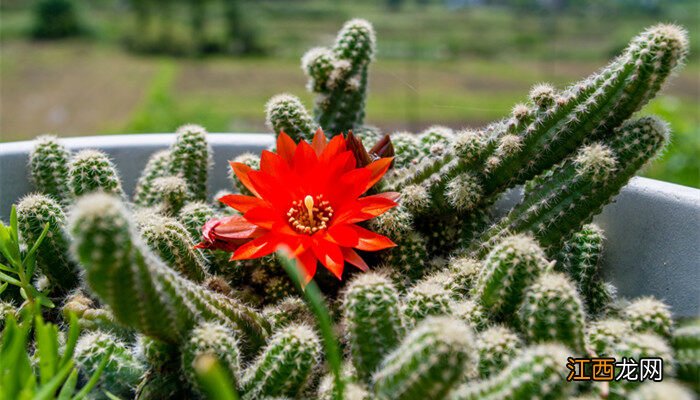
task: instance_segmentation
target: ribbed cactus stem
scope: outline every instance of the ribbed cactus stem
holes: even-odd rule
[[[579,231],[573,234],[564,244],[557,257],[559,262],[557,268],[567,272],[576,284],[584,300],[589,313],[599,313],[604,306],[599,299],[601,282],[599,266],[602,255],[604,238],[602,230],[596,224],[587,224]]]
[[[73,157],[69,167],[68,180],[69,187],[74,197],[79,197],[86,194],[97,191],[123,196],[123,191],[116,167],[105,153],[97,150],[82,150]]]
[[[186,229],[193,241],[198,242],[202,235],[202,228],[208,220],[215,217],[216,213],[212,207],[204,202],[198,201],[194,201],[186,204],[180,211],[178,215],[178,219]]]
[[[450,394],[449,399],[454,400],[475,400],[487,398],[496,400],[517,399],[538,399],[553,400],[567,398],[574,386],[566,380],[566,367],[567,357],[571,356],[571,351],[558,344],[543,344],[526,348],[497,375],[493,376],[489,379],[477,383],[469,382],[462,385]]]
[[[397,348],[386,357],[380,368],[374,375],[374,387],[377,399],[442,399],[465,376],[476,361],[474,337],[469,327],[457,319],[446,317],[430,317],[409,333]]]
[[[306,384],[312,371],[318,362],[321,351],[321,345],[316,333],[307,325],[291,325],[275,333],[270,339],[267,345],[252,365],[248,367],[243,377],[242,386],[244,394],[243,399],[253,399],[282,396],[294,397],[298,396]]]
[[[662,376],[667,377],[672,375],[674,371],[674,359],[671,347],[665,340],[656,334],[642,333],[634,333],[623,338],[621,342],[617,344],[613,350],[613,357],[619,360],[625,358],[629,361],[639,362],[643,358],[661,358],[663,361],[663,372]],[[610,383],[610,388],[611,398],[627,398],[630,392],[640,385],[639,381],[621,379]],[[621,367],[617,366],[615,371],[620,373]]]
[[[615,347],[621,343],[626,337],[632,333],[631,327],[628,322],[620,319],[613,318],[609,318],[592,322],[587,328],[587,342],[594,353],[601,357],[609,357],[613,355]]]
[[[477,331],[483,331],[490,323],[488,314],[482,305],[470,299],[466,299],[458,302],[453,305],[451,314],[470,325]]]
[[[238,341],[234,333],[230,328],[215,322],[204,322],[199,324],[190,332],[188,337],[181,346],[182,369],[186,378],[199,392],[203,392],[199,385],[195,368],[195,363],[197,358],[208,354],[216,357],[226,374],[226,376],[235,388],[240,379],[241,368]]]
[[[696,392],[700,390],[700,321],[696,319],[685,325],[680,327],[673,332],[672,345],[676,359],[676,374],[679,379],[693,387]]]
[[[423,235],[417,232],[409,232],[408,234],[396,240],[397,246],[387,251],[383,254],[383,260],[385,264],[405,275],[410,280],[416,280],[423,276],[428,259],[427,242]]]
[[[362,125],[365,113],[364,109],[367,89],[367,70],[375,51],[375,37],[374,30],[369,22],[359,19],[355,19],[345,23],[338,35],[332,49],[315,48],[309,51],[302,59],[302,67],[309,78],[308,88],[317,94],[314,111],[315,119],[327,134],[333,135],[341,133]]]
[[[352,360],[359,377],[369,384],[373,372],[380,364],[384,355],[395,348],[402,337],[403,333],[398,292],[388,278],[375,273],[366,273],[360,275],[349,284],[343,300],[342,305]]]
[[[280,94],[272,97],[266,105],[266,123],[276,136],[281,132],[286,132],[296,143],[301,140],[305,140],[310,143],[318,126],[306,109],[298,97],[288,94]]]
[[[671,337],[673,322],[669,306],[663,302],[653,297],[644,297],[633,300],[623,311],[623,316],[630,324],[633,331],[655,333],[667,339]]]
[[[200,320],[215,320],[232,326],[242,332],[241,340],[254,350],[263,343],[269,330],[269,324],[254,310],[234,300],[202,288],[181,276],[148,250],[132,224],[130,215],[119,199],[105,194],[94,194],[79,201],[72,215],[70,229],[74,237],[72,252],[85,268],[87,281],[96,294],[111,307],[118,321],[143,333],[167,342],[178,342]]]
[[[100,331],[94,331],[83,335],[76,344],[74,358],[81,373],[88,377],[94,372],[107,352],[112,351],[105,368],[100,376],[97,392],[108,391],[114,395],[122,397],[132,397],[140,379],[145,371],[145,366],[135,358],[127,345],[114,335]]]
[[[412,224],[413,220],[412,216],[404,207],[398,206],[372,219],[369,222],[373,231],[377,233],[388,237],[395,241],[401,240],[410,234],[413,230]]]
[[[512,316],[525,296],[527,287],[536,280],[538,276],[550,267],[550,263],[546,259],[543,251],[531,237],[522,235],[508,236],[492,250],[483,262],[483,268],[474,287],[474,299],[484,306],[492,315],[505,318]]]
[[[39,194],[31,194],[23,198],[17,206],[17,216],[19,232],[23,243],[28,246],[32,246],[39,238],[44,228],[45,224],[49,223],[49,231],[41,243],[36,253],[36,268],[48,278],[51,285],[60,292],[64,293],[76,287],[79,283],[79,268],[71,257],[69,252],[70,238],[66,230],[66,217],[59,203],[51,197]]]
[[[307,304],[300,297],[288,297],[272,305],[266,306],[262,312],[264,317],[271,323],[273,331],[276,331],[293,323],[306,323],[310,324],[314,323],[314,318]]]
[[[452,312],[453,302],[450,292],[444,286],[444,282],[437,282],[430,280],[426,280],[417,283],[414,287],[409,290],[402,302],[402,309],[406,326],[410,328],[415,326],[421,321],[430,316],[448,315]]]
[[[456,257],[449,261],[448,267],[446,272],[449,274],[449,279],[447,283],[447,289],[451,291],[454,298],[461,299],[467,299],[470,295],[473,288],[483,267],[479,261],[468,257]]]
[[[133,352],[137,358],[141,360],[153,371],[160,373],[167,370],[180,370],[180,353],[179,344],[168,343],[142,335],[138,335]]]
[[[152,197],[153,203],[149,204],[154,206],[164,215],[173,217],[178,215],[181,209],[192,196],[188,189],[188,183],[182,178],[174,176],[168,176],[166,177],[160,177],[153,180],[152,185],[154,192]]]
[[[512,331],[504,326],[496,325],[479,333],[476,343],[479,355],[478,370],[479,376],[483,379],[497,374],[508,366],[508,365],[520,352],[524,342]]]
[[[29,167],[31,179],[36,189],[43,194],[51,196],[56,200],[62,203],[67,203],[71,196],[70,190],[68,186],[68,174],[70,158],[70,153],[58,140],[55,136],[45,135],[37,138],[29,156]]]
[[[177,137],[175,142],[170,149],[170,171],[169,175],[179,176],[186,181],[188,190],[196,200],[206,200],[208,172],[212,163],[212,151],[207,141],[207,132],[203,127],[196,125],[185,125],[177,129]]]
[[[419,146],[421,145],[417,135],[407,132],[398,132],[391,135],[391,143],[395,150],[394,167],[397,168],[405,168],[417,163],[422,155]]]
[[[200,250],[193,247],[192,239],[184,226],[174,218],[164,217],[157,214],[145,212],[136,218],[142,237],[148,246],[170,267],[184,276],[195,282],[201,282],[208,276],[208,269],[207,262]]]
[[[532,89],[530,103],[515,106],[510,118],[488,128],[494,133],[470,134],[465,140],[469,145],[455,147],[443,157],[416,169],[414,173],[402,181],[399,187],[423,182],[438,199],[444,194],[446,185],[457,176],[467,171],[478,172],[477,180],[482,184],[483,198],[488,199],[510,186],[529,180],[561,161],[587,140],[614,135],[612,129],[620,125],[654,96],[677,65],[682,63],[688,50],[687,33],[676,25],[661,25],[651,27],[632,40],[626,50],[608,66],[599,72],[561,92],[554,91],[550,86],[537,85]]]
[[[527,340],[531,343],[552,341],[562,343],[580,355],[585,354],[584,312],[582,303],[574,284],[561,273],[545,273],[540,276],[527,290],[519,311],[519,317],[521,328]]]
[[[134,203],[140,206],[149,206],[156,203],[158,194],[153,186],[154,179],[164,177],[169,175],[170,153],[168,150],[161,150],[152,154],[149,159],[136,184],[133,199]]]
[[[78,317],[78,321],[81,329],[86,331],[99,330],[107,332],[113,332],[123,337],[130,337],[130,332],[116,322],[113,313],[108,309],[102,308],[98,308],[93,300],[79,292],[68,296],[65,300],[61,311],[63,315],[64,321],[69,321],[69,314],[73,313]]]
[[[665,123],[654,117],[645,117],[638,120],[628,122],[616,130],[615,134],[601,142],[585,146],[575,156],[550,170],[539,178],[539,183],[522,202],[512,209],[510,213],[486,231],[472,248],[477,254],[485,254],[502,236],[512,232],[531,232],[544,248],[558,248],[562,241],[586,223],[608,203],[640,168],[657,155],[666,143],[668,138],[668,128]]]

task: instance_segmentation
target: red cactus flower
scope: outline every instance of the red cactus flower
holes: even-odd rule
[[[359,167],[343,136],[338,134],[328,142],[319,128],[311,144],[302,140],[298,145],[282,131],[278,137],[276,153],[263,150],[258,171],[240,163],[230,163],[237,177],[255,196],[233,194],[221,197],[219,201],[239,211],[243,215],[211,220],[203,227],[203,240],[196,247],[221,249],[233,252],[232,260],[252,259],[262,257],[281,249],[287,249],[300,264],[306,283],[314,276],[318,261],[340,279],[345,261],[365,271],[369,267],[355,250],[376,251],[396,246],[391,240],[357,225],[357,223],[376,217],[397,205],[398,193],[391,192],[359,197],[381,179],[390,166],[392,158],[381,158],[363,167]]]

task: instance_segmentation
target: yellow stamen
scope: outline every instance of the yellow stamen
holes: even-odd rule
[[[304,203],[306,208],[307,208],[308,213],[310,222],[313,222],[314,218],[313,219],[314,200],[312,196],[308,195],[304,198]]]

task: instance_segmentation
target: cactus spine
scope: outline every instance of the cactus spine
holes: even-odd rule
[[[408,292],[402,302],[402,308],[406,326],[413,327],[429,316],[449,315],[452,312],[453,302],[449,291],[444,286],[444,282],[436,282],[432,280],[426,280],[418,283],[412,288]]]
[[[46,135],[38,138],[29,156],[29,165],[30,175],[36,189],[43,194],[51,196],[59,202],[66,203],[71,197],[70,190],[68,186],[68,174],[70,158],[70,152],[61,144],[60,144],[55,136]]]
[[[282,329],[273,335],[264,350],[252,365],[248,367],[243,377],[242,386],[244,393],[243,399],[252,399],[281,396],[296,397],[304,387],[308,380],[311,373],[318,361],[321,351],[321,344],[314,331],[306,325],[293,325]]]
[[[383,356],[394,348],[399,342],[403,333],[398,292],[387,278],[374,273],[365,273],[354,279],[348,286],[342,306],[346,323],[346,328],[350,350],[354,366],[360,378],[369,383],[372,374],[380,364]]]
[[[147,163],[142,173],[137,182],[133,196],[134,203],[140,206],[150,206],[155,204],[157,193],[153,185],[154,180],[158,178],[164,177],[169,175],[170,152],[167,150],[162,150],[152,154]]]
[[[187,182],[182,178],[174,176],[155,178],[152,183],[153,190],[152,201],[151,205],[156,206],[159,212],[170,217],[176,216],[192,195],[188,191]]]
[[[310,143],[318,126],[301,102],[298,97],[288,94],[280,94],[272,97],[268,102],[266,106],[266,124],[272,131],[276,135],[283,131],[290,136],[296,143],[303,139]]]
[[[465,383],[452,392],[449,399],[454,400],[476,400],[486,398],[497,400],[516,399],[546,399],[553,400],[568,397],[572,385],[566,381],[566,369],[561,367],[566,363],[567,357],[571,355],[569,350],[559,344],[543,344],[527,348],[509,364],[507,368],[489,379],[476,383]]]
[[[224,368],[230,381],[235,387],[240,379],[240,356],[238,346],[238,340],[230,329],[223,325],[213,322],[203,322],[198,325],[190,332],[189,337],[181,346],[182,362],[182,368],[188,381],[201,392],[203,391],[199,387],[194,365],[198,357],[208,354],[215,356]]]
[[[317,94],[314,112],[316,120],[326,133],[333,135],[350,130],[361,125],[364,119],[364,111],[367,87],[367,70],[375,51],[375,37],[374,30],[369,22],[359,19],[354,19],[346,23],[338,34],[333,49],[315,48],[306,53],[302,60],[302,68],[309,78],[308,88]]]
[[[464,377],[466,369],[472,366],[475,361],[474,352],[475,345],[471,329],[461,321],[448,317],[429,317],[413,330],[408,335],[395,350],[388,355],[374,376],[374,388],[378,399],[411,399],[444,398],[454,384]]]
[[[484,268],[481,272],[474,288],[474,298],[495,316],[506,318],[513,315],[525,295],[525,289],[544,271],[549,268],[549,263],[546,259],[543,251],[531,237],[520,235],[507,237],[490,252],[484,263]]]
[[[189,193],[197,200],[206,200],[207,184],[208,172],[212,163],[212,151],[207,142],[207,133],[205,129],[197,125],[185,125],[177,129],[177,135],[176,142],[170,147],[170,175],[178,176],[186,181]]]
[[[574,284],[561,273],[545,273],[538,278],[527,290],[520,309],[520,321],[523,332],[530,343],[553,341],[560,342],[580,354],[584,354],[585,350],[584,327],[584,314],[582,304]]]
[[[668,140],[668,128],[664,122],[652,117],[645,117],[638,120],[627,122],[609,139],[583,147],[576,156],[553,168],[539,178],[539,183],[520,204],[513,208],[510,213],[486,231],[480,238],[481,249],[471,248],[479,254],[485,254],[490,246],[498,242],[501,237],[511,232],[531,232],[543,247],[550,248],[559,246],[564,238],[576,231],[602,209],[641,167],[656,155]]]
[[[684,382],[690,385],[696,392],[700,392],[700,321],[696,320],[686,325],[680,327],[673,332],[672,345],[676,359],[676,365],[677,377]]]
[[[119,177],[116,168],[107,155],[103,152],[95,150],[83,150],[76,154],[73,158],[70,165],[68,177],[68,184],[74,197],[79,197],[91,192],[100,191],[121,196],[124,195]]]
[[[36,268],[47,277],[51,285],[61,293],[65,293],[76,287],[79,282],[79,268],[69,255],[70,237],[65,231],[66,217],[59,203],[50,197],[38,194],[34,194],[24,197],[17,206],[18,227],[24,244],[33,244],[38,239],[47,223],[49,224],[49,230],[36,253]]]
[[[199,320],[217,320],[233,326],[243,333],[242,340],[254,350],[264,341],[270,325],[255,311],[234,300],[202,288],[187,280],[165,265],[163,261],[146,249],[145,245],[135,232],[128,213],[118,199],[104,194],[96,194],[84,198],[77,204],[70,225],[74,238],[72,252],[85,268],[87,281],[100,298],[111,307],[118,321],[145,334],[167,342],[178,342],[187,331]]]

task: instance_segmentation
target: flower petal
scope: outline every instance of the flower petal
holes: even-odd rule
[[[296,148],[296,144],[293,139],[287,135],[284,131],[281,131],[277,137],[276,152],[279,156],[287,162],[287,164],[291,166]]]
[[[334,158],[337,155],[345,151],[346,151],[346,142],[345,138],[341,135],[337,135],[332,138],[319,157],[319,162],[324,163],[328,162]]]
[[[316,168],[318,161],[318,159],[314,150],[308,143],[302,140],[297,145],[293,160],[293,168],[302,179],[309,172],[313,172]]]
[[[280,214],[276,211],[268,206],[263,207],[256,207],[251,209],[242,216],[251,223],[265,229],[272,230],[276,223],[280,222],[281,218]]]
[[[343,247],[341,250],[343,254],[345,261],[357,267],[363,271],[367,271],[369,268],[365,261],[351,248]]]
[[[307,250],[303,252],[296,256],[297,264],[300,268],[300,270],[302,277],[302,287],[305,287],[311,280],[315,274],[317,266],[317,260],[313,253],[311,249],[307,249]]]
[[[238,260],[251,259],[263,257],[272,253],[275,251],[280,243],[278,236],[272,233],[268,233],[241,246],[236,250],[231,258],[233,260]]]
[[[312,142],[311,146],[314,150],[317,156],[320,156],[327,145],[327,139],[322,129],[318,128],[315,133]]]
[[[265,201],[256,197],[242,195],[236,194],[228,194],[230,195],[225,195],[219,198],[218,201],[242,213],[244,213],[251,209],[255,207],[260,207],[268,205]]]
[[[330,271],[339,279],[341,279],[344,265],[344,259],[340,247],[336,244],[325,240],[319,237],[314,236],[314,240],[312,242],[312,250],[317,259]]]
[[[359,244],[353,248],[366,251],[377,251],[396,246],[396,244],[386,237],[375,233],[356,225],[348,225],[358,233],[359,237]]]
[[[249,171],[250,172],[254,170],[252,168],[242,163],[234,162],[229,161],[229,163],[236,176],[242,184],[256,196],[261,197],[254,188],[252,184],[248,175]]]
[[[394,157],[388,157],[384,158],[381,158],[373,162],[364,168],[371,170],[371,177],[365,189],[365,191],[376,184],[384,175],[390,167]]]
[[[398,205],[395,201],[391,199],[392,196],[385,193],[360,198],[353,202],[347,203],[338,211],[335,217],[332,221],[332,224],[351,224],[371,219],[381,214]]]
[[[325,233],[326,239],[344,247],[356,247],[359,243],[359,235],[350,225],[344,224],[337,224],[330,227]]]

